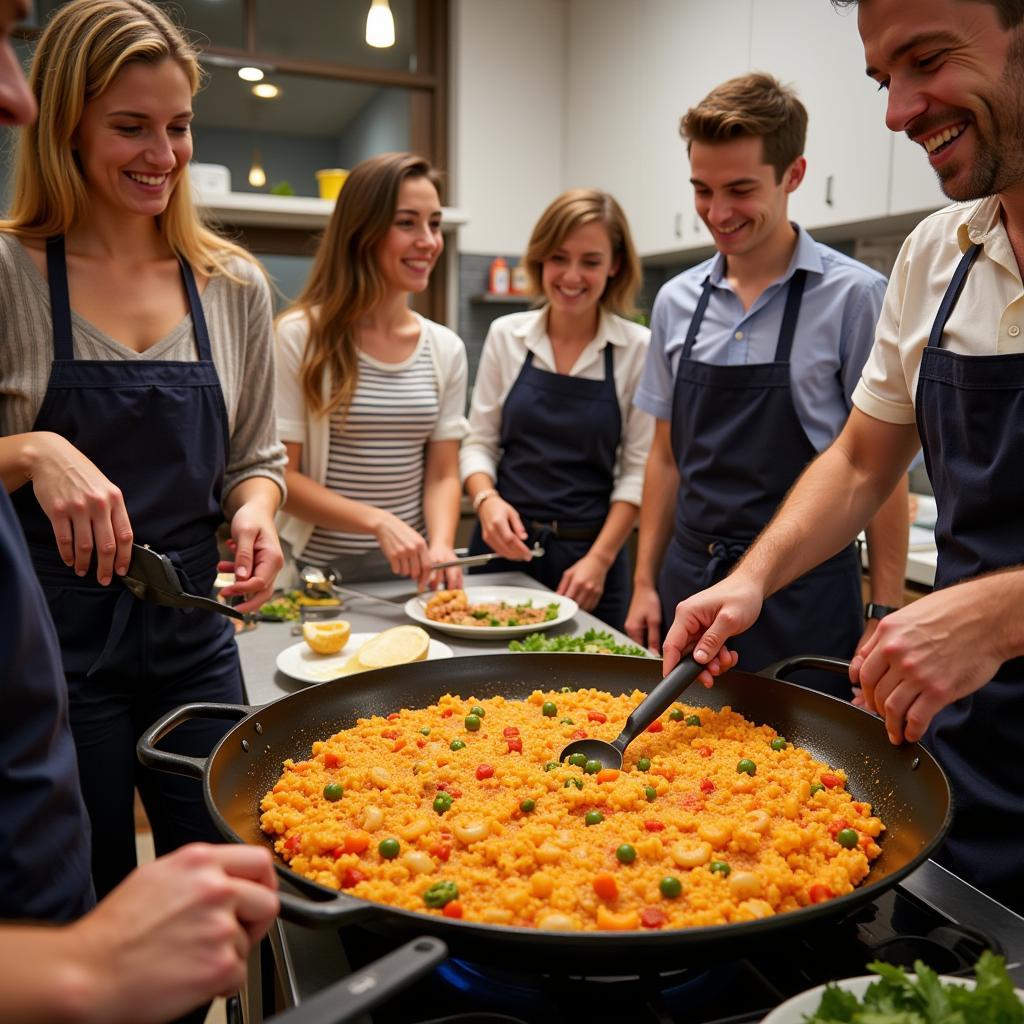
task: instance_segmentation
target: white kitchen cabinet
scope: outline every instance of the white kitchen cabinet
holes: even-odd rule
[[[922,147],[902,134],[893,137],[893,158],[888,210],[889,214],[925,213],[939,209],[949,204],[950,200],[943,194],[938,184],[938,177],[930,165]]]
[[[754,0],[750,68],[768,72],[794,87],[808,111],[807,176],[789,203],[792,217],[810,229],[886,216],[893,139],[884,122],[885,96],[865,75],[863,50],[857,29],[855,9],[838,12],[825,0]]]

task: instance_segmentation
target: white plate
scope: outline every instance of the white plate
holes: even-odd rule
[[[321,683],[338,677],[346,663],[364,642],[378,634],[372,633],[356,633],[351,635],[345,647],[337,654],[323,655],[314,653],[305,641],[299,641],[280,652],[276,660],[277,668],[286,675],[303,682]],[[453,657],[453,650],[444,643],[431,638],[426,661]]]
[[[578,604],[573,600],[546,590],[518,587],[482,585],[464,589],[470,605],[505,601],[512,605],[530,601],[540,608],[552,603],[559,603],[559,613],[554,619],[526,625],[514,626],[469,626],[438,622],[428,618],[425,613],[424,604],[430,595],[409,599],[404,608],[407,615],[421,625],[464,639],[490,640],[523,636],[554,627],[572,619],[578,611]]]
[[[821,985],[793,997],[782,1004],[764,1018],[761,1024],[803,1024],[805,1018],[810,1016],[817,1011],[826,985]],[[861,998],[871,984],[879,980],[879,976],[874,974],[838,980],[833,984]],[[975,984],[975,979],[941,975],[940,980],[945,984],[953,984],[973,988]],[[1017,989],[1017,994],[1024,1002],[1024,991]],[[907,976],[913,978],[913,973]]]

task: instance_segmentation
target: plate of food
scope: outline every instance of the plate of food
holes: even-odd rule
[[[338,620],[323,622],[309,622],[304,625],[304,639],[282,650],[276,658],[277,669],[290,677],[307,683],[319,683],[364,671],[419,661],[453,657],[453,652],[449,646],[430,637],[419,627],[402,626],[376,633],[351,633],[348,623]]]
[[[336,598],[312,598],[298,590],[289,590],[275,593],[270,600],[264,603],[259,610],[260,619],[264,621],[298,621],[301,616],[301,606],[312,607],[339,608],[341,604],[340,600]]]
[[[913,974],[895,965],[878,962],[867,965],[876,973],[831,982],[806,991],[786,1001],[764,1018],[762,1024],[832,1024],[836,1022],[883,1024],[919,1021],[923,1024],[937,1024],[948,1020],[1024,1022],[1024,992],[1014,988],[1002,958],[985,951],[975,966],[976,979],[937,974],[920,961],[915,962]]]
[[[420,624],[461,638],[485,640],[523,636],[559,625],[572,619],[579,609],[576,601],[546,590],[505,586],[482,586],[461,590],[442,590],[428,596],[412,598],[404,604],[406,614]]]

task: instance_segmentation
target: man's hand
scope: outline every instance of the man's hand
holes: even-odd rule
[[[872,636],[860,646],[851,664],[851,681],[862,690],[853,702],[883,716],[890,740],[894,743],[920,741],[936,713],[946,706],[986,685],[1004,661],[1015,655],[1004,648],[999,616],[1007,616],[1007,606],[999,597],[1011,574],[996,574],[929,594],[881,620]]]
[[[661,653],[661,602],[654,586],[635,584],[625,623],[625,631],[637,644],[648,647],[656,653]]]

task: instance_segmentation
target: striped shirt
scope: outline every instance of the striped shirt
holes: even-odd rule
[[[330,441],[325,487],[346,497],[390,512],[418,531],[424,533],[423,496],[426,445],[432,435],[440,414],[439,388],[430,347],[431,339],[426,335],[412,356],[402,364],[383,363],[359,352],[359,380],[347,414],[335,409],[330,418]],[[379,547],[374,535],[343,532],[317,527],[303,553],[303,561],[323,565],[344,554],[359,554]]]

